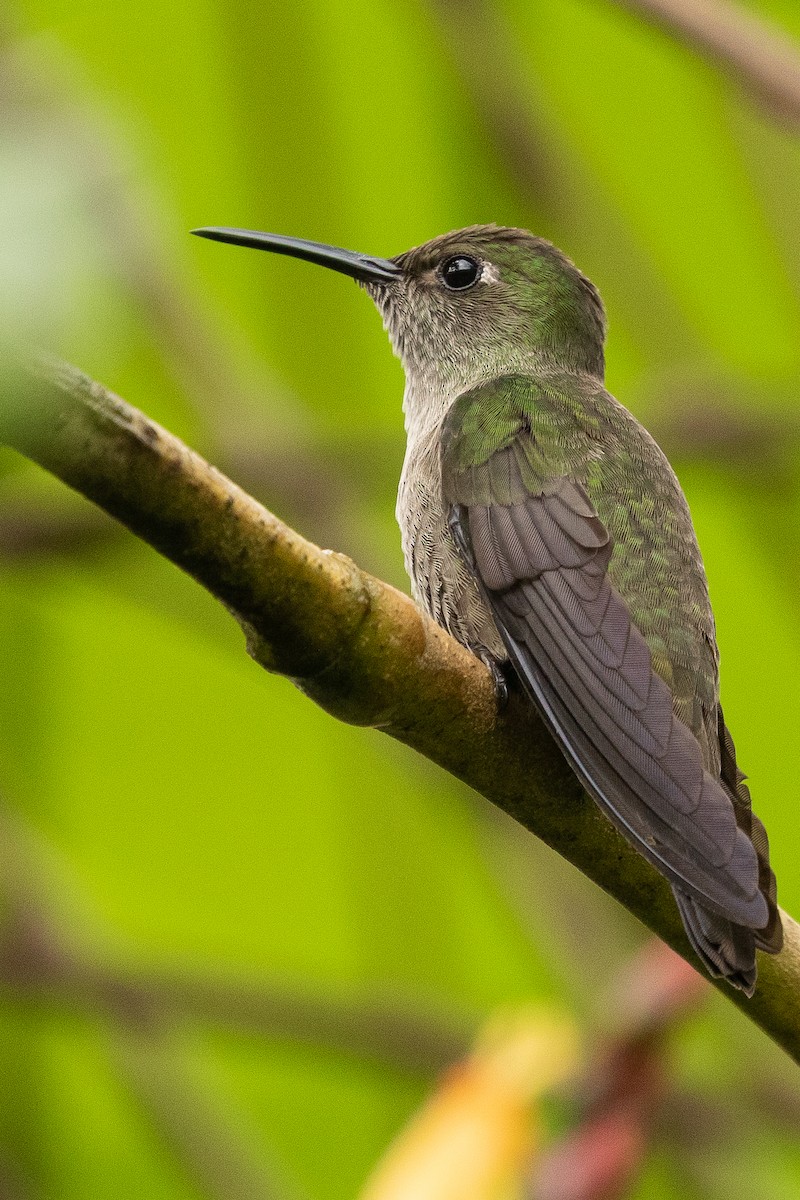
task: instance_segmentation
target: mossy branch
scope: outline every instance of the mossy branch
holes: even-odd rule
[[[694,965],[668,885],[616,832],[582,790],[545,728],[522,697],[513,697],[507,711],[498,716],[490,676],[481,663],[417,610],[409,598],[359,569],[351,560],[307,542],[163,428],[70,366],[45,364],[7,377],[0,391],[0,438],[110,513],[201,584],[230,610],[246,631],[249,654],[268,670],[286,675],[327,711],[346,722],[377,727],[440,764],[514,817],[585,873]],[[785,916],[786,945],[779,957],[759,956],[759,982],[751,1001],[722,983],[721,990],[795,1059],[800,1062],[800,927]]]

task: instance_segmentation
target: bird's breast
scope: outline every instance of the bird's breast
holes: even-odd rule
[[[436,428],[420,438],[410,437],[399,487],[396,512],[399,525],[406,568],[411,580],[413,596],[418,605],[462,644],[477,654],[487,651],[501,661],[506,654],[492,616],[458,550],[449,529],[447,512],[442,493],[440,445],[440,430]]]

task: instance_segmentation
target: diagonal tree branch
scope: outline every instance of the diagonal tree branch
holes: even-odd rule
[[[695,964],[667,884],[622,838],[583,792],[544,727],[524,700],[515,696],[501,718],[497,713],[489,674],[479,661],[419,612],[407,597],[358,569],[352,561],[308,543],[165,430],[72,367],[40,365],[31,372],[9,372],[0,388],[0,438],[94,501],[197,580],[230,610],[246,631],[249,652],[264,668],[290,676],[309,697],[343,721],[377,727],[425,754],[511,814],[622,903],[671,946]],[[761,956],[758,990],[751,1001],[723,986],[722,990],[796,1060],[800,1062],[800,926],[785,917],[786,947],[777,958]]]
[[[727,71],[777,115],[793,126],[800,126],[800,50],[787,35],[761,17],[725,0],[611,0],[616,4],[657,25]]]
[[[529,64],[519,52],[518,40],[500,6],[488,0],[429,0],[429,6],[443,31],[442,45],[490,143],[520,196],[537,211],[536,226],[544,236],[569,242],[577,258],[592,261],[605,252],[608,288],[620,287],[614,307],[628,316],[651,353],[670,363],[677,352],[684,358],[697,352],[696,336],[647,253],[568,140],[560,135]]]

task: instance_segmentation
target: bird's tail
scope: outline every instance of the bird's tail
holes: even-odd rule
[[[709,974],[714,977],[723,976],[733,986],[752,996],[755,986],[757,972],[755,958],[756,941],[752,930],[732,922],[703,907],[693,898],[676,887],[672,888],[690,943]]]
[[[734,746],[720,707],[718,720],[721,761],[721,783],[732,801],[738,826],[750,840],[756,851],[759,868],[759,889],[768,904],[768,923],[761,930],[739,925],[705,908],[695,899],[675,886],[673,890],[686,931],[694,950],[712,977],[724,976],[731,985],[752,996],[756,980],[755,949],[774,954],[779,952],[783,943],[783,933],[777,901],[777,888],[775,876],[770,866],[768,838],[763,824],[752,812],[750,795],[743,774],[737,766]]]

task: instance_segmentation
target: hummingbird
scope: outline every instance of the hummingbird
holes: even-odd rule
[[[707,972],[752,996],[757,978],[756,949],[776,954],[782,947],[782,929],[766,831],[754,812],[719,701],[719,657],[705,571],[685,495],[669,462],[649,433],[604,387],[605,310],[597,289],[559,248],[523,229],[480,224],[443,235],[390,259],[281,235],[218,227],[193,230],[200,237],[294,256],[355,278],[374,300],[405,373],[404,409],[407,449],[396,503],[404,556],[415,602],[490,669],[500,704],[513,680],[521,684],[585,789],[618,830],[669,881],[690,943]]]

